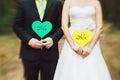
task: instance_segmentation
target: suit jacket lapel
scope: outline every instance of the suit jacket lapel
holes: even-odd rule
[[[53,2],[52,1],[54,0],[47,0],[47,4],[46,7],[43,18],[44,21],[44,17],[45,18],[47,14],[49,9]]]
[[[41,22],[40,16],[38,11],[37,6],[35,2],[35,0],[31,0],[30,4],[31,2],[31,5],[30,5],[33,11],[31,12],[35,13],[35,14],[37,17],[37,19],[38,17]]]
[[[30,4],[31,2],[31,5],[30,5],[33,11],[34,14],[35,12],[35,14],[39,19],[41,21],[44,21],[45,18],[47,14],[49,9],[53,2],[52,1],[54,0],[47,0],[46,8],[44,14],[43,19],[41,20],[40,17],[37,7],[36,2],[35,4],[35,0],[31,0]]]

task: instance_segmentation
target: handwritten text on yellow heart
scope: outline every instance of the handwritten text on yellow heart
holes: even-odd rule
[[[90,40],[91,42],[92,36],[92,32],[90,30],[86,30],[81,32],[80,30],[77,30],[73,32],[72,36],[75,42],[77,43],[82,47],[86,45]]]

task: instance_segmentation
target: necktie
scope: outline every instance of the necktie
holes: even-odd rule
[[[44,0],[38,0],[37,3],[38,10],[41,20],[43,19],[44,14],[46,5],[46,1]]]

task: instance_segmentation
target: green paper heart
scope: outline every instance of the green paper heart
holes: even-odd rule
[[[32,28],[35,33],[40,37],[42,38],[46,35],[52,30],[52,26],[51,22],[47,21],[43,22],[43,23],[39,21],[34,21],[32,24]]]

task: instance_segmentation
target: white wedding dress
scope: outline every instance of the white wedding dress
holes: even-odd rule
[[[55,73],[54,78],[53,80],[111,80],[110,74],[107,68],[106,64],[102,55],[99,43],[99,41],[97,42],[89,56],[83,59],[80,55],[76,54],[71,48],[66,40],[65,40],[60,56]],[[93,31],[93,35],[96,29],[95,16],[95,8],[92,6],[81,7],[77,6],[72,6],[69,11],[70,17],[70,26],[69,30],[71,34],[76,30],[80,30],[82,31],[88,29],[92,31]]]

